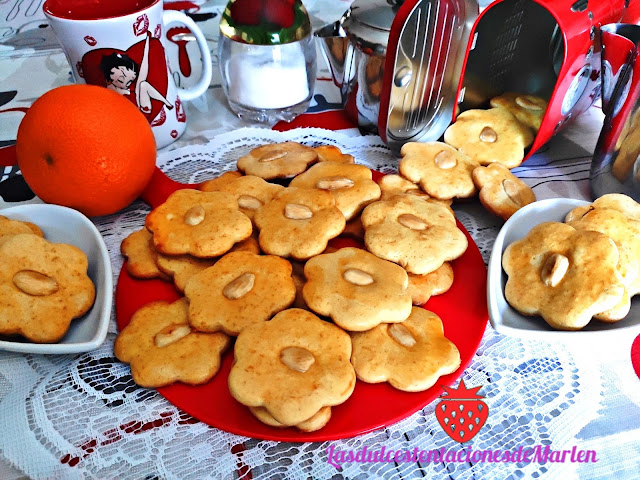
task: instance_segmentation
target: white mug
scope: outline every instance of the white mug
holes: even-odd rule
[[[76,82],[103,86],[124,95],[136,105],[149,121],[155,136],[157,148],[161,148],[175,141],[186,129],[186,112],[183,102],[197,97],[205,93],[211,81],[212,75],[210,51],[204,35],[192,19],[180,12],[171,10],[163,11],[163,0],[95,0],[91,2],[84,0],[46,0],[43,9],[66,54]],[[180,23],[186,25],[194,35],[201,52],[203,65],[201,79],[188,89],[177,87],[169,70],[165,52],[166,32],[170,23]]]

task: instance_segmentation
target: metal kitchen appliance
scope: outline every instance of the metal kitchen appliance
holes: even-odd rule
[[[439,139],[458,113],[473,108],[487,108],[492,97],[508,92],[541,96],[549,102],[542,124],[528,153],[533,153],[570,120],[590,107],[600,94],[600,25],[619,22],[630,0],[496,0],[479,12],[477,2],[469,0],[356,0],[339,21],[315,32],[322,42],[336,84],[340,87],[345,108],[364,130],[377,131],[385,142],[396,152],[407,141],[430,141]]]

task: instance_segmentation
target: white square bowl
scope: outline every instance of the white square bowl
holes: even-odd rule
[[[90,351],[100,346],[105,340],[111,315],[113,284],[111,263],[105,243],[100,233],[92,222],[78,211],[65,207],[48,204],[32,204],[12,207],[0,210],[0,215],[13,219],[32,222],[40,227],[46,239],[53,243],[66,243],[76,246],[86,254],[89,262],[88,273],[96,288],[96,296],[94,304],[86,314],[72,321],[69,329],[63,338],[57,343],[47,344],[31,343],[26,340],[16,338],[0,337],[0,350],[28,353],[51,354],[69,354]]]
[[[563,222],[567,213],[578,206],[591,205],[587,201],[563,198],[538,201],[523,207],[505,222],[497,237],[492,250],[488,268],[487,295],[489,318],[494,329],[501,334],[526,338],[535,338],[550,341],[570,341],[587,337],[599,338],[621,334],[627,336],[640,332],[640,300],[637,296],[632,302],[631,309],[626,318],[614,323],[608,323],[592,320],[583,329],[576,331],[564,331],[553,329],[540,316],[526,316],[513,309],[507,302],[504,294],[507,276],[502,267],[502,255],[507,246],[517,240],[524,238],[534,226],[544,222],[552,221]]]

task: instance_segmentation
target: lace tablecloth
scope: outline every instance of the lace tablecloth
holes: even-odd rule
[[[486,424],[474,440],[460,445],[445,434],[434,415],[436,401],[397,424],[369,434],[333,442],[298,444],[249,439],[217,430],[184,414],[154,391],[137,387],[132,381],[128,367],[115,360],[112,348],[117,329],[113,317],[107,340],[98,350],[74,356],[41,356],[0,352],[0,454],[13,466],[32,478],[340,478],[411,478],[415,476],[462,479],[485,478],[637,478],[640,454],[640,381],[633,372],[628,353],[622,354],[616,345],[601,345],[598,352],[591,346],[567,346],[500,336],[488,326],[478,352],[462,377],[469,386],[481,386],[490,414]],[[208,143],[161,152],[158,165],[173,179],[194,184],[235,167],[235,158],[266,141],[295,140],[305,144],[330,143],[355,156],[358,161],[383,172],[394,171],[397,160],[377,137],[350,136],[320,129],[298,129],[283,133],[262,129],[243,129],[213,137]],[[539,445],[554,450],[588,449],[596,451],[598,463],[500,463],[441,461],[426,463],[415,462],[349,463],[338,469],[328,463],[328,449],[343,450],[431,450],[515,450]],[[515,171],[533,187],[539,199],[562,195],[587,198],[588,163],[584,157],[550,161],[543,152]],[[94,219],[109,248],[115,277],[121,268],[120,242],[132,231],[141,227],[150,207],[138,201],[120,214]],[[457,215],[475,240],[486,261],[501,222],[485,213],[476,201],[456,207]]]
[[[640,478],[640,381],[630,365],[630,338],[619,338],[612,344],[566,345],[499,336],[489,325],[474,359],[463,375],[468,386],[480,386],[490,413],[486,424],[472,441],[460,445],[445,434],[435,417],[436,401],[395,425],[366,435],[333,442],[297,444],[247,439],[212,428],[182,413],[154,391],[137,387],[131,380],[128,367],[117,362],[112,351],[116,328],[113,317],[107,339],[100,349],[81,355],[45,356],[0,352],[0,477],[134,479],[175,478],[359,479],[442,478],[462,479],[579,478]],[[397,160],[376,137],[362,137],[354,130],[338,133],[308,128],[280,134],[269,130],[235,130],[248,125],[227,112],[216,66],[210,92],[188,105],[188,131],[174,145],[159,154],[159,166],[174,179],[184,182],[197,182],[234,167],[235,159],[256,144],[270,140],[294,139],[307,144],[330,142],[355,155],[359,162],[384,172],[394,171]],[[13,109],[27,107],[43,92],[70,81],[67,62],[50,32],[41,29],[43,41],[32,48],[26,43],[42,25],[42,1],[0,0],[0,108],[11,110],[0,117],[0,147],[12,144],[22,115]],[[514,172],[532,186],[539,199],[558,197],[588,198],[589,161],[603,118],[595,107],[577,119],[575,123]],[[576,449],[596,451],[597,463],[551,462],[494,463],[449,459],[425,462],[344,463],[339,470],[328,462],[330,451],[440,450],[457,452],[515,450],[539,446],[558,451]],[[118,249],[123,238],[142,225],[149,208],[140,201],[116,215],[94,219],[107,244],[116,277],[123,261]],[[489,215],[475,200],[455,206],[456,213],[479,247],[486,261],[502,221]],[[195,16],[208,38],[215,61],[217,20],[225,0],[201,1]],[[338,18],[352,0],[305,0],[315,28]],[[318,112],[338,107],[339,98],[326,69],[320,69],[311,111]],[[0,171],[0,177],[16,173],[11,167]]]

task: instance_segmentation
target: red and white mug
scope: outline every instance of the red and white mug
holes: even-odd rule
[[[186,127],[186,111],[183,102],[197,97],[205,93],[212,79],[211,57],[209,48],[203,33],[191,19],[183,13],[171,10],[163,11],[163,0],[96,0],[89,2],[85,0],[46,0],[43,9],[69,61],[76,82],[103,86],[124,95],[136,104],[149,121],[155,136],[157,147],[161,148],[170,144],[184,132]],[[177,87],[169,70],[165,51],[167,26],[173,23],[185,24],[194,35],[200,50],[203,65],[201,77],[197,83],[188,89]]]

